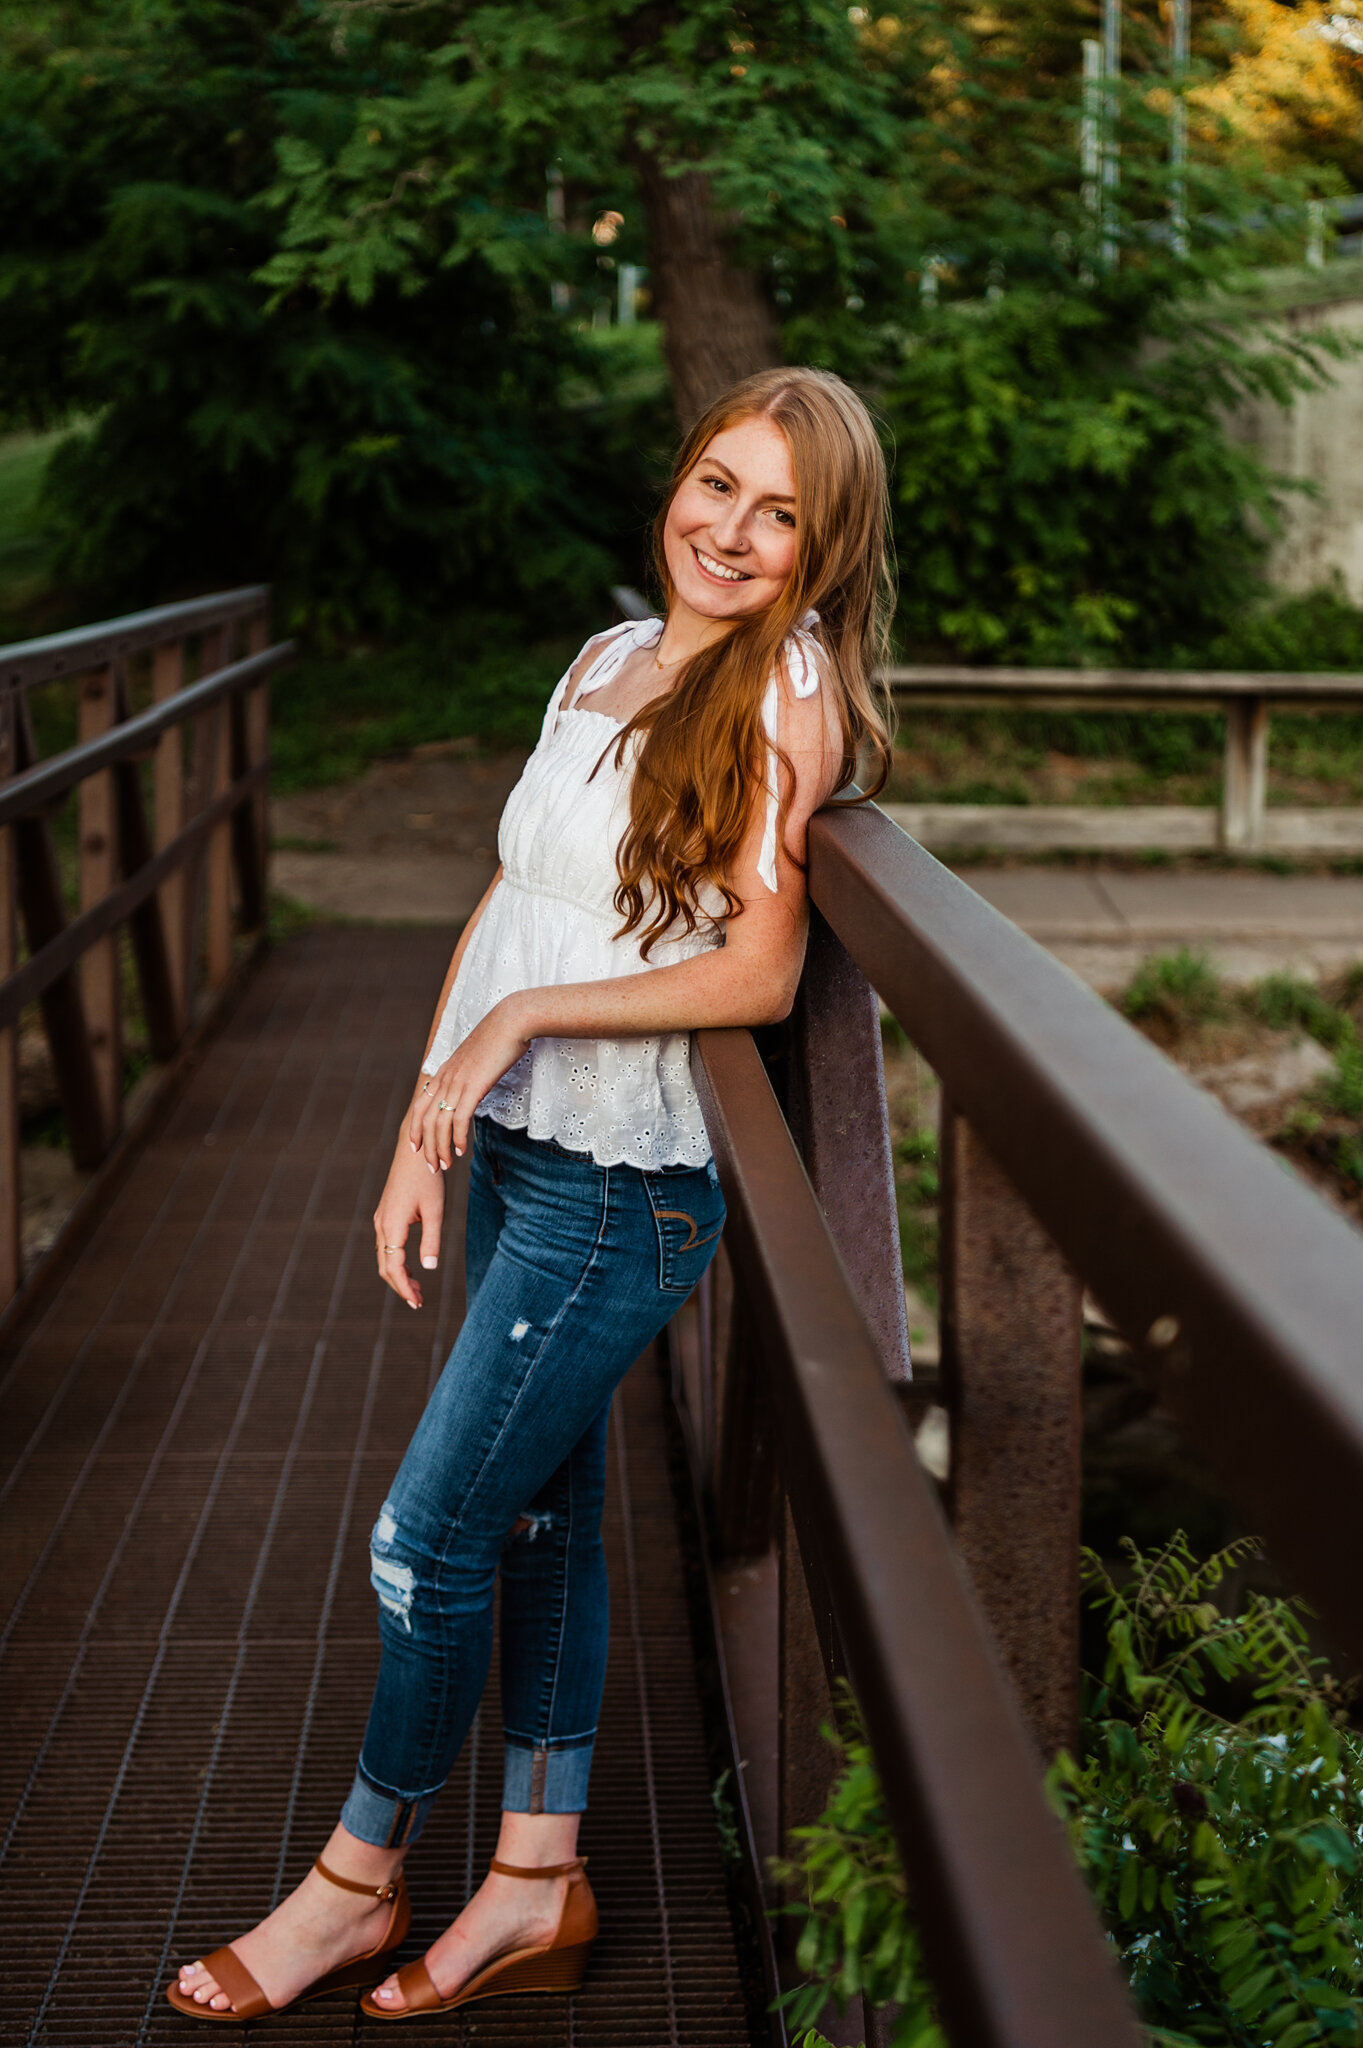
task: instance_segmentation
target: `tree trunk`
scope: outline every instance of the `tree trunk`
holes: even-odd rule
[[[714,206],[707,178],[695,171],[669,178],[655,160],[647,159],[639,165],[648,220],[654,309],[662,324],[664,354],[679,424],[685,432],[713,399],[738,380],[782,360],[775,312],[756,274],[733,267],[727,255],[722,222]]]

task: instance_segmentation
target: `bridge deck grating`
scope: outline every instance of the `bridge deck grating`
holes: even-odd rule
[[[0,1975],[0,2042],[76,2048],[189,2042],[194,2032],[161,1997],[173,1965],[242,1931],[298,1876],[329,1830],[352,1769],[378,1653],[365,1555],[369,1525],[462,1313],[457,1259],[447,1257],[423,1315],[414,1318],[375,1283],[369,1218],[451,940],[446,932],[324,930],[290,941],[270,958],[46,1312],[0,1356],[0,1726],[0,1865],[12,1903],[7,1961]],[[591,1811],[583,1828],[604,1929],[584,1990],[573,1998],[509,1999],[420,2024],[430,2048],[742,2048],[749,2038],[713,1814],[657,1377],[641,1364],[616,1400],[606,1532],[616,1616]],[[501,1765],[494,1695],[410,1866],[416,1955],[456,1910],[495,1843]],[[271,2022],[281,2038],[333,2048],[380,2036],[348,1997],[333,1997]]]

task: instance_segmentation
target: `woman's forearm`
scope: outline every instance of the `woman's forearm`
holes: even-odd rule
[[[804,934],[801,930],[789,943],[757,960],[731,945],[667,966],[609,980],[531,989],[506,998],[508,1020],[522,1037],[582,1039],[653,1035],[691,1029],[764,1024],[782,1020],[789,1012],[803,961]]]

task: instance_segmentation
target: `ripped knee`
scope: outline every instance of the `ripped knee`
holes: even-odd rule
[[[390,1503],[385,1502],[371,1534],[370,1560],[371,1564],[370,1579],[383,1609],[410,1634],[412,1627],[412,1605],[417,1579],[412,1566],[403,1560],[398,1547],[398,1526]]]

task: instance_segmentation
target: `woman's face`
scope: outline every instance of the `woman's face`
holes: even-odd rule
[[[664,531],[664,550],[676,597],[697,614],[711,620],[730,620],[760,612],[775,602],[789,578],[795,561],[797,528],[796,487],[789,447],[783,433],[769,418],[746,419],[716,435],[679,488],[669,508]]]

